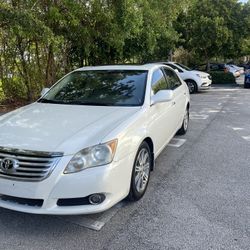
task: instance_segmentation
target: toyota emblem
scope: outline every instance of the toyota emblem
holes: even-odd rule
[[[17,169],[15,168],[18,168],[19,164],[17,160],[12,158],[5,158],[1,161],[0,162],[0,168],[3,172],[8,173],[13,172]]]

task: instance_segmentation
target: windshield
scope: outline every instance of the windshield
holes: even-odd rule
[[[76,71],[69,74],[56,84],[39,102],[47,103],[64,104],[87,105],[112,106],[141,106],[144,102],[145,91],[147,76],[147,71],[137,70],[91,70],[89,71]]]
[[[177,65],[188,71],[189,71],[193,70],[188,67],[184,65],[179,63],[174,63]]]

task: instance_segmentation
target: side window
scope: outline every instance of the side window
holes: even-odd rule
[[[214,64],[211,64],[210,66],[210,70],[215,71],[219,70],[219,66]]]
[[[152,76],[152,86],[151,84],[152,88],[153,94],[156,94],[158,91],[163,90],[169,89],[169,87],[164,75],[164,72],[163,74],[162,70],[159,69],[155,71]]]
[[[181,73],[184,72],[179,68],[176,66],[172,64],[165,64],[175,70],[179,70],[177,71]]]
[[[164,70],[167,81],[169,84],[171,89],[174,89],[178,87],[182,84],[179,78],[174,71],[166,68],[163,68],[163,70]]]

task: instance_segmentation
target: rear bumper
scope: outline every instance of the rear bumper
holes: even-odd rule
[[[133,164],[133,158],[131,154],[122,160],[103,166],[87,169],[77,173],[71,174],[63,174],[65,167],[71,158],[67,157],[63,157],[49,177],[43,181],[39,182],[33,182],[15,181],[1,178],[0,183],[0,207],[22,212],[37,214],[66,215],[81,214],[87,214],[103,212],[111,207],[127,196],[130,186],[131,173]],[[101,204],[97,205],[86,204],[82,205],[71,205],[63,206],[57,203],[59,199],[71,199],[88,197],[90,194],[105,194],[105,199]],[[5,199],[9,197],[13,197],[16,199]]]

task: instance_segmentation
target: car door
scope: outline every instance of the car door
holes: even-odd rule
[[[163,66],[163,70],[165,74],[165,76],[170,87],[173,90],[174,94],[174,102],[173,109],[175,113],[174,119],[175,121],[175,127],[177,131],[179,127],[180,127],[183,121],[183,119],[186,107],[186,101],[187,89],[179,78],[174,70],[164,67]]]
[[[169,141],[172,137],[175,131],[175,123],[174,100],[169,102],[157,103],[150,106],[148,118],[149,122],[149,131],[154,141],[156,156],[160,152]],[[158,91],[170,89],[170,87],[167,81],[163,71],[159,68],[153,72],[152,76],[151,85],[151,96],[155,95]]]

